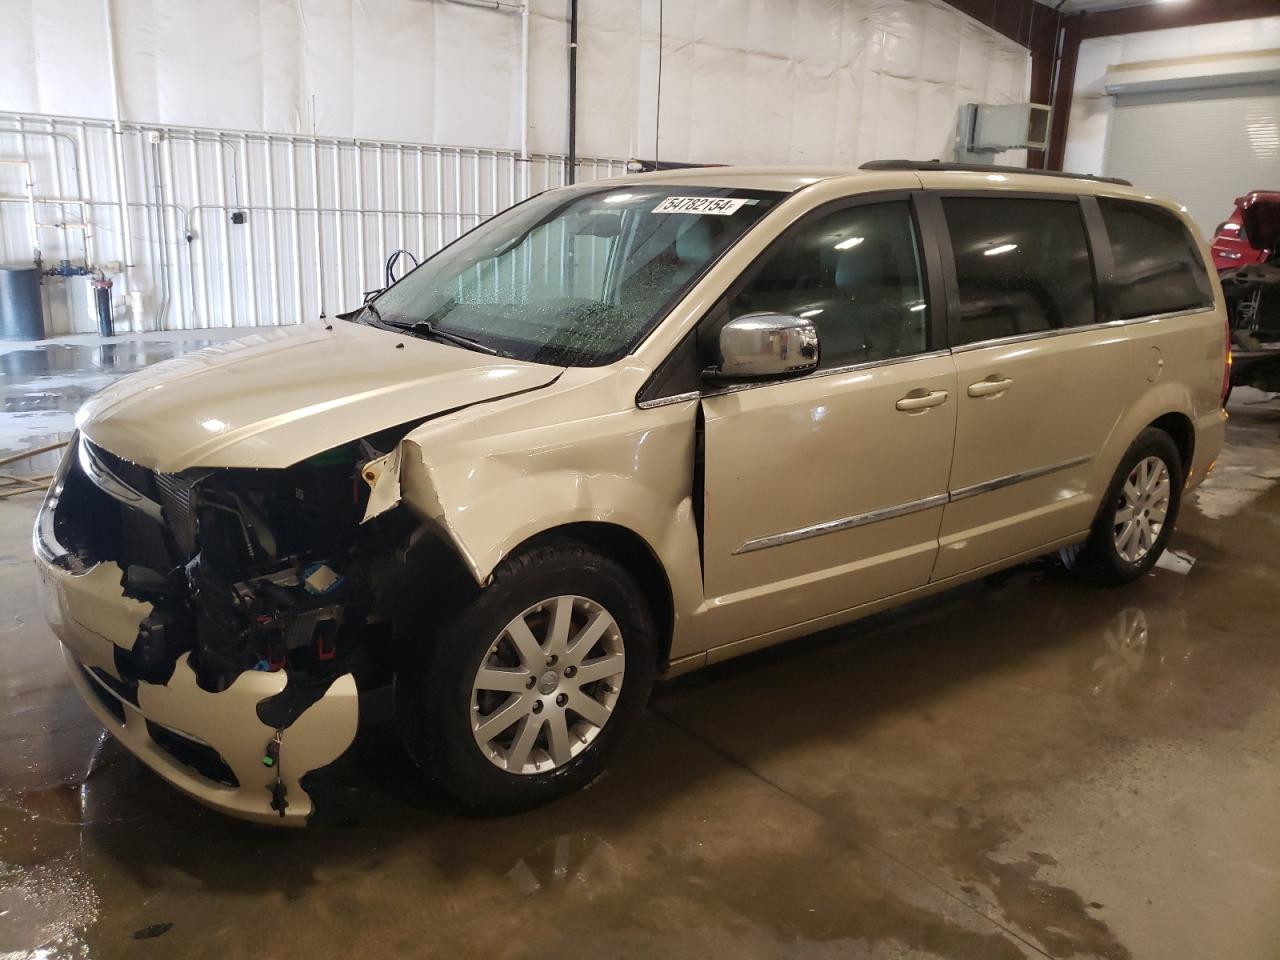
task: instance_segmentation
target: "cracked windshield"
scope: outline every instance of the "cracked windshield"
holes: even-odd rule
[[[581,191],[566,199],[563,193],[540,195],[484,223],[422,265],[373,301],[360,315],[361,321],[520,360],[568,366],[599,366],[620,358],[651,328],[711,263],[771,209],[783,195],[766,190],[647,185]]]

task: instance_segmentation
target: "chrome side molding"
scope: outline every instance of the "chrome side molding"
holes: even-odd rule
[[[1045,466],[1003,476],[955,490],[852,516],[823,522],[796,529],[749,540],[732,552],[734,556],[845,530],[903,516],[979,495],[1086,463],[1093,459],[1089,454]]]
[[[844,518],[827,521],[798,529],[749,540],[735,550],[733,555],[741,554],[866,525],[943,505],[949,500],[949,495],[944,493]]]
[[[1093,457],[1086,455],[1033,469],[999,477],[950,491],[948,498],[952,501],[962,500],[1021,482],[1033,479],[1086,463]]]

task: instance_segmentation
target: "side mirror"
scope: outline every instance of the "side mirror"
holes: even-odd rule
[[[710,378],[720,380],[782,377],[805,373],[817,367],[819,360],[819,338],[815,326],[808,320],[788,315],[771,313],[754,313],[733,319],[722,327],[719,334],[720,366],[709,371]]]

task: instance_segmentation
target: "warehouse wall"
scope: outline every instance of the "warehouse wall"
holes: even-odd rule
[[[1027,99],[1030,60],[1022,48],[938,0],[730,0],[611,2],[584,0],[580,5],[580,144],[589,154],[653,157],[656,143],[659,157],[697,162],[768,163],[853,163],[892,156],[926,158],[950,156],[957,106],[967,102],[1012,102]],[[566,82],[564,1],[534,0],[534,74],[531,119],[540,148],[562,149],[566,132],[562,96]],[[659,130],[656,120],[659,9],[662,13],[662,89]]]
[[[1196,56],[1237,53],[1280,48],[1280,16],[1272,17],[1147,32],[1086,40],[1080,48],[1064,162],[1064,169],[1087,173],[1102,173],[1114,99],[1104,91],[1106,68],[1118,64]]]
[[[132,264],[115,291],[137,326],[212,326],[291,322],[358,302],[360,291],[378,284],[382,259],[399,244],[425,255],[479,220],[534,190],[561,182],[567,135],[567,2],[530,0],[528,165],[521,160],[521,24],[518,12],[426,0],[6,0],[0,48],[0,155],[31,162],[0,169],[0,257],[29,259],[34,228],[46,261],[82,260],[90,247],[96,265]],[[578,174],[584,178],[616,172],[627,157],[730,163],[855,163],[881,156],[942,157],[949,155],[957,104],[1025,100],[1029,70],[1026,51],[937,0],[582,0],[579,45],[579,154],[614,160],[588,163]],[[116,144],[101,120],[113,115],[110,58],[118,61],[123,134]],[[20,202],[28,170],[35,196],[79,200],[29,207]],[[107,11],[114,20],[114,50],[108,42]]]

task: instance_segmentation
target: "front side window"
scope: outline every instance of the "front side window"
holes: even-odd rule
[[[496,216],[438,253],[381,295],[360,317],[367,323],[404,328],[421,335],[436,335],[508,357],[557,365],[591,366],[609,363],[624,355],[666,312],[714,260],[764,216],[786,194],[721,187],[645,185],[548,192]]]
[[[1212,306],[1213,296],[1210,281],[1198,249],[1181,220],[1163,208],[1143,202],[1099,198],[1099,205],[1112,249],[1114,265],[1114,286],[1111,292],[1112,307],[1117,319],[1127,319]]]
[[[818,330],[822,368],[871,361],[924,352],[927,342],[928,317],[916,232],[907,200],[860,205],[817,216],[778,242],[745,286],[730,302],[730,318],[760,311],[809,318]]]
[[[1068,327],[1084,326],[1096,322],[1095,298],[1096,284],[1083,220],[1078,201],[991,196],[944,198],[942,202],[955,261],[961,312],[952,329],[952,346]]]

